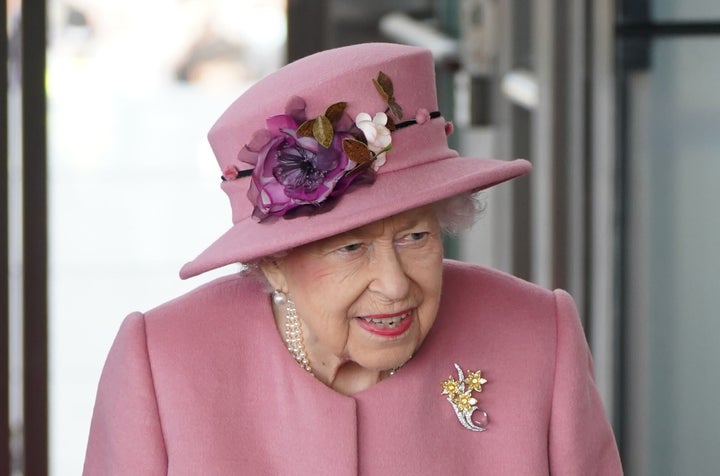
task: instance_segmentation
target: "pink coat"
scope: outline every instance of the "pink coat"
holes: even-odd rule
[[[299,367],[278,338],[267,295],[249,279],[237,275],[218,279],[147,313],[133,313],[124,322],[110,352],[99,385],[84,469],[84,475],[469,475],[622,475],[616,444],[594,385],[591,359],[572,299],[563,291],[551,292],[494,270],[448,261],[445,265],[443,299],[435,325],[416,356],[392,377],[354,396],[344,396],[323,385]],[[476,396],[479,406],[490,416],[486,432],[473,432],[463,427],[442,392],[441,381],[456,375],[455,362],[466,370],[481,370],[487,382]]]

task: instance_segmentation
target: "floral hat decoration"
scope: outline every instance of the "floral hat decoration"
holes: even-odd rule
[[[522,159],[508,161],[463,157],[448,147],[447,137],[452,131],[452,124],[443,118],[437,107],[433,58],[429,51],[421,48],[387,43],[370,43],[328,50],[291,63],[261,80],[239,97],[218,120],[209,133],[209,140],[222,172],[222,188],[230,199],[233,226],[195,259],[182,268],[180,274],[183,279],[232,263],[242,263],[354,229],[372,222],[467,191],[480,190],[529,172],[530,164]]]
[[[254,204],[253,216],[259,221],[271,216],[283,216],[304,205],[315,206],[307,212],[323,212],[318,206],[327,200],[340,196],[354,183],[373,183],[375,173],[385,162],[385,156],[392,146],[392,131],[428,120],[432,116],[440,116],[439,112],[429,113],[425,110],[420,111],[417,119],[398,123],[403,117],[402,107],[395,102],[391,78],[381,71],[372,80],[378,92],[387,104],[386,109],[371,116],[368,112],[359,112],[353,121],[346,112],[347,102],[337,102],[328,106],[324,113],[312,119],[307,118],[305,101],[301,97],[293,96],[288,103],[284,114],[272,116],[266,120],[266,128],[256,131],[250,143],[241,149],[238,159],[255,167],[241,173],[234,165],[224,170],[222,180],[233,180],[249,174],[252,178],[247,198]]]

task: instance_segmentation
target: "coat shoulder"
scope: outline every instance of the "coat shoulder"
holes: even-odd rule
[[[147,344],[152,355],[162,348],[171,354],[181,348],[199,348],[206,345],[212,348],[223,343],[228,344],[228,338],[241,339],[247,332],[240,332],[240,327],[249,333],[256,330],[264,320],[272,320],[267,293],[260,282],[242,274],[234,274],[215,279],[144,313]],[[232,345],[239,345],[235,340]]]
[[[450,260],[445,260],[443,276],[443,298],[455,300],[459,299],[464,302],[469,299],[472,303],[480,300],[487,304],[488,300],[515,306],[521,306],[525,304],[535,306],[539,303],[551,304],[554,300],[552,291],[507,273],[479,265]]]
[[[557,339],[558,313],[557,299],[554,292],[500,271],[472,264],[447,261],[445,265],[440,309],[433,331],[433,341],[438,340],[444,345],[458,349],[465,349],[471,354],[480,352],[489,359],[497,355],[513,355],[524,362],[518,368],[528,365],[537,365],[541,360],[545,367],[543,372],[550,372]]]
[[[242,273],[238,273],[217,278],[201,285],[185,293],[150,310],[145,313],[146,319],[151,322],[169,319],[177,320],[185,318],[202,316],[204,320],[211,319],[216,316],[227,314],[228,310],[233,308],[238,312],[246,309],[250,312],[252,307],[260,305],[268,298],[260,282]]]

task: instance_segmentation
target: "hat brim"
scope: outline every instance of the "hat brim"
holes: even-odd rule
[[[338,200],[330,211],[307,216],[259,222],[251,217],[243,218],[193,260],[184,265],[180,272],[180,276],[183,280],[232,263],[244,263],[348,231],[411,209],[437,202],[467,191],[479,191],[527,173],[531,170],[531,163],[522,159],[507,161],[455,156],[379,175],[371,186],[360,186]]]
[[[186,264],[180,271],[180,278],[185,279],[233,263],[246,263],[256,259],[352,230],[361,226],[468,191],[479,191],[528,173],[532,167],[528,161],[521,159],[510,161],[464,157],[453,157],[379,175],[371,186],[361,186],[339,199],[331,211],[288,219],[280,218],[275,220],[259,222],[251,217],[243,218],[193,260]]]

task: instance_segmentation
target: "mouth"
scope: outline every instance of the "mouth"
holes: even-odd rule
[[[413,309],[409,309],[404,311],[390,315],[383,315],[361,316],[357,318],[361,327],[374,334],[385,337],[395,337],[403,334],[411,326],[413,318]]]

